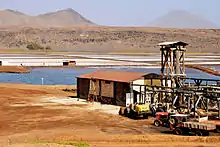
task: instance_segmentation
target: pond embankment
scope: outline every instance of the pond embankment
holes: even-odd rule
[[[29,73],[30,71],[27,67],[19,66],[0,66],[0,73]]]

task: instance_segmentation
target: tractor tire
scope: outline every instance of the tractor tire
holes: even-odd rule
[[[125,109],[127,108],[121,107],[119,111],[119,115],[124,115]]]
[[[129,117],[130,112],[130,108],[125,108],[124,113],[125,116],[128,117]]]
[[[203,132],[203,136],[209,136],[210,135],[208,131],[204,131],[206,132]]]
[[[183,133],[183,132],[180,128],[176,128],[174,131],[175,134],[178,135],[182,135]]]
[[[160,122],[157,120],[155,120],[154,123],[155,126],[158,127],[160,126]]]
[[[143,114],[143,118],[146,119],[148,119],[148,114]]]
[[[118,113],[119,115],[123,115],[122,114],[121,110],[122,112],[121,107]]]
[[[169,124],[173,125],[174,127],[177,122],[177,120],[173,118],[169,119]]]
[[[130,109],[130,112],[128,117],[132,119],[136,119],[136,114],[133,109]]]

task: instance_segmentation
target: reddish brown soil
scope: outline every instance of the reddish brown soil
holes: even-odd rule
[[[53,96],[62,97],[75,95],[72,93],[68,93],[61,90],[67,86],[36,86],[28,85],[6,84],[0,84],[0,97],[1,101],[0,106],[0,143],[3,147],[9,144],[16,147],[33,146],[47,146],[46,144],[39,144],[33,143],[37,140],[61,140],[82,141],[88,142],[92,146],[98,146],[102,147],[109,146],[109,147],[116,146],[220,146],[220,136],[204,137],[197,137],[177,136],[161,132],[166,129],[159,129],[152,126],[153,119],[143,120],[133,120],[115,115],[110,115],[95,111],[85,109],[84,105],[50,105],[36,106],[26,105],[33,103],[37,104],[41,103],[40,98]],[[49,144],[48,146],[62,146],[55,143],[53,144]],[[15,104],[20,104],[20,106],[12,106]]]
[[[7,73],[26,73],[30,72],[28,68],[21,66],[0,66],[0,74],[1,72],[4,73],[2,72]]]

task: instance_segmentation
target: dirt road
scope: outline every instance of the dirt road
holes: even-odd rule
[[[73,89],[75,86],[39,86],[12,84],[0,84],[0,97],[1,101],[0,106],[0,146],[26,147],[25,146],[29,147],[48,146],[86,146],[86,145],[103,147],[107,146],[111,147],[116,146],[190,146],[220,146],[220,136],[204,137],[197,137],[177,136],[165,133],[166,129],[161,129],[155,128],[152,124],[152,119],[146,120],[132,120],[116,115],[104,113],[105,112],[94,110],[88,110],[87,107],[93,104],[64,104],[42,101],[42,99],[53,97],[63,99],[75,95],[71,92],[66,92],[61,89]]]

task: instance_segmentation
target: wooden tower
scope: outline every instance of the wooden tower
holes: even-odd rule
[[[177,80],[179,76],[180,77],[184,77],[186,76],[185,72],[185,68],[184,61],[186,50],[186,46],[189,44],[179,41],[175,41],[177,42],[164,42],[159,44],[161,53],[161,76],[165,78],[165,85],[163,86],[168,86],[168,82],[167,79],[170,79],[171,81],[171,87],[175,87],[176,86],[174,81],[176,77]],[[181,82],[180,80],[179,82]]]

